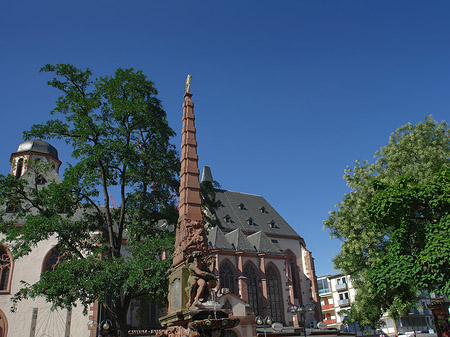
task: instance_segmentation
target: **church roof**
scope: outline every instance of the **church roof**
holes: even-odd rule
[[[28,152],[30,151],[38,153],[47,154],[52,156],[59,161],[58,156],[58,152],[55,147],[54,147],[47,142],[46,142],[42,140],[38,139],[36,140],[29,140],[21,143],[18,148],[16,152],[17,153],[24,152]]]
[[[251,245],[247,238],[239,228],[238,228],[233,231],[229,233],[225,234],[225,237],[230,243],[234,250],[239,251],[256,252],[255,248]]]
[[[262,231],[253,234],[247,237],[247,239],[254,247],[258,252],[275,253],[280,253],[280,249],[273,243],[271,239],[266,236]]]
[[[219,226],[223,231],[228,232],[232,231],[238,228],[243,232],[247,234],[251,234],[261,231],[266,235],[271,236],[281,236],[295,238],[301,238],[289,224],[288,224],[262,196],[217,189],[216,192],[216,199],[219,203],[219,207],[216,210],[216,215],[220,223]]]
[[[216,226],[211,229],[208,234],[208,239],[209,247],[213,249],[218,249],[231,251],[260,252],[276,254],[281,254],[280,249],[274,244],[270,238],[265,235],[262,231],[260,231],[251,235],[247,236],[238,228],[231,232],[224,234],[221,229]]]
[[[226,238],[224,233],[216,226],[212,228],[211,228],[207,234],[209,247],[214,249],[216,248],[224,250],[234,250],[233,246],[231,244]]]

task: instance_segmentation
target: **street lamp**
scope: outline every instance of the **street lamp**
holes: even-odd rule
[[[302,324],[303,322],[304,336],[306,337],[306,313],[310,313],[314,311],[315,309],[315,304],[311,303],[304,306],[292,305],[291,304],[288,308],[288,312],[289,312],[294,316],[298,314],[296,313],[299,313],[301,318]]]
[[[263,325],[264,329],[264,333],[265,337],[267,337],[266,328],[267,324],[269,326],[271,326],[273,322],[273,320],[271,316],[267,316],[263,319],[261,316],[257,316],[255,319],[256,324],[260,326]]]
[[[97,323],[95,321],[91,320],[88,322],[88,329],[91,330],[97,330],[98,328],[98,334],[99,332],[100,336],[105,336],[110,332],[112,331],[112,324],[111,320],[107,319],[106,319],[102,321],[97,325]]]

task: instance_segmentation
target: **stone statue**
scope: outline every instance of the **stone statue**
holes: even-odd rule
[[[193,252],[188,261],[188,268],[189,272],[188,285],[186,289],[189,299],[187,305],[188,308],[192,306],[196,307],[200,307],[202,303],[206,302],[209,298],[211,290],[215,291],[218,284],[216,276],[212,271],[213,264],[211,260],[215,257],[206,257],[199,251]]]
[[[192,74],[188,74],[187,77],[185,85],[185,93],[188,93],[190,88],[190,84],[192,79]]]

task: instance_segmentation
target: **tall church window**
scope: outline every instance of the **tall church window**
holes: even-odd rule
[[[232,267],[228,261],[225,261],[221,266],[219,271],[220,275],[220,284],[221,288],[228,288],[231,293],[235,294],[235,279]]]
[[[10,279],[11,271],[11,265],[12,261],[11,256],[9,252],[4,246],[0,246],[0,292],[8,292],[9,290]]]
[[[6,317],[3,312],[4,311],[0,310],[0,337],[6,337],[7,335],[7,321]]]
[[[260,314],[259,313],[258,294],[258,283],[257,274],[255,269],[251,264],[247,264],[244,269],[243,272],[244,276],[247,278],[248,292],[248,298],[251,311],[252,312],[256,315]]]
[[[60,263],[64,261],[64,254],[60,252],[60,250],[56,247],[54,247],[49,253],[46,258],[44,262],[43,270],[46,271],[54,271],[58,265]]]
[[[270,265],[266,270],[266,276],[268,293],[268,297],[270,316],[273,318],[275,322],[283,322],[282,312],[281,297],[281,289],[280,285],[281,285],[280,279],[278,274],[274,267]]]
[[[294,298],[299,298],[298,293],[298,287],[297,274],[297,270],[295,260],[294,258],[290,258],[289,263],[290,270],[292,283],[293,287]]]
[[[20,158],[17,163],[16,172],[16,178],[19,178],[21,176],[23,167],[23,158]]]

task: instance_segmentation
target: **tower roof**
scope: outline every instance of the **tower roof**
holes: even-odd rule
[[[56,159],[59,160],[58,156],[58,152],[55,147],[54,147],[47,142],[40,139],[35,139],[37,140],[29,140],[21,143],[18,148],[16,152],[16,153],[27,152],[32,152],[46,154],[50,155]]]

